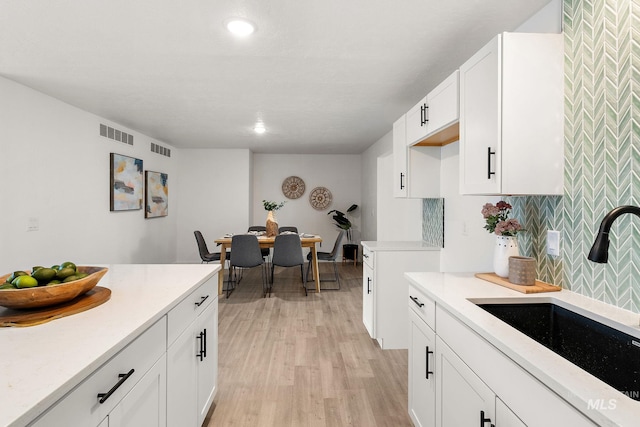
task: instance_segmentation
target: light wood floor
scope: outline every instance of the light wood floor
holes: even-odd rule
[[[299,268],[276,268],[274,290],[270,298],[262,298],[260,268],[250,270],[230,297],[221,296],[219,302],[219,391],[204,426],[328,426],[399,427],[412,425],[407,413],[407,350],[381,350],[378,344],[370,338],[362,322],[362,266],[339,265],[342,282],[341,290],[311,293],[305,298]],[[331,266],[325,262],[320,270],[322,277],[328,277]],[[323,286],[332,287],[335,283],[323,282]]]

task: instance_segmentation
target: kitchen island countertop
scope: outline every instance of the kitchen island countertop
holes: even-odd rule
[[[122,349],[141,333],[157,321],[198,286],[214,276],[221,266],[215,264],[151,264],[104,265],[110,269],[98,285],[112,290],[111,299],[99,306],[81,313],[51,321],[37,326],[0,328],[0,426],[25,426]]]

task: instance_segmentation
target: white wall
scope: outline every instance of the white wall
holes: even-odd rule
[[[395,198],[393,194],[394,186],[394,168],[393,153],[378,157],[377,165],[377,241],[422,241],[422,199]]]
[[[211,252],[219,251],[213,241],[226,233],[232,233],[245,230],[250,221],[251,167],[251,152],[246,149],[182,149],[178,164],[180,177],[178,186],[180,195],[177,225],[177,262],[182,263],[200,262],[194,235],[195,230],[201,231]]]
[[[345,213],[347,208],[353,204],[359,205],[359,209],[349,215],[353,225],[353,237],[356,242],[360,241],[361,231],[361,196],[362,192],[360,160],[360,155],[293,155],[271,154],[253,154],[253,197],[252,206],[253,210],[252,225],[262,225],[266,223],[267,212],[263,208],[262,200],[269,200],[278,202],[286,201],[286,205],[275,213],[280,226],[297,225],[299,232],[319,234],[323,237],[322,251],[330,251],[339,231],[328,212],[334,208]],[[325,187],[331,191],[333,198],[331,206],[322,211],[315,210],[309,203],[309,195],[313,188],[319,186]],[[299,199],[287,199],[282,192],[282,183],[286,177],[294,175],[304,179],[306,191]]]
[[[362,204],[361,208],[362,234],[362,240],[369,241],[374,241],[379,240],[377,234],[377,210],[378,198],[377,191],[378,157],[392,153],[393,146],[392,141],[392,129],[377,141],[363,153],[361,155],[362,187]]]
[[[107,263],[155,263],[174,262],[176,255],[176,203],[178,192],[175,183],[177,176],[176,159],[180,155],[173,147],[79,109],[6,79],[0,77],[0,152],[2,181],[0,185],[3,205],[0,211],[0,273],[40,264],[47,265],[69,260],[82,264]],[[109,212],[110,151],[142,159],[145,169],[169,173],[169,217],[145,219],[143,210],[119,212]],[[99,135],[99,123],[107,124],[134,135],[135,145],[131,146]],[[151,141],[172,149],[172,157],[168,158],[150,151]],[[39,221],[39,231],[26,232],[30,217]]]

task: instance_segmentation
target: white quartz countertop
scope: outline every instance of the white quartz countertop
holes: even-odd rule
[[[430,245],[423,241],[362,241],[361,244],[365,247],[372,251],[438,251],[442,248]]]
[[[526,298],[559,304],[634,336],[640,337],[640,315],[604,303],[569,291],[532,294],[525,294],[476,278],[471,274],[419,273],[405,273],[405,277],[448,311],[560,396],[596,423],[603,426],[640,426],[640,403],[611,387],[495,317],[474,304],[470,300],[487,303]],[[605,403],[596,410],[593,406],[593,402]]]
[[[0,328],[0,426],[24,426],[53,404],[160,318],[198,286],[213,276],[221,267],[217,264],[176,264],[166,265],[155,264],[151,265],[104,265],[110,269],[97,285],[112,290],[110,301],[84,312],[32,327],[10,327]]]

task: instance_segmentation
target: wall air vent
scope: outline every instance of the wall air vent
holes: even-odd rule
[[[171,150],[158,144],[156,144],[152,142],[150,146],[150,151],[167,157],[171,157]]]
[[[134,145],[133,141],[134,139],[133,135],[127,133],[113,128],[103,124],[100,124],[100,135],[107,138],[122,142],[129,145]]]

